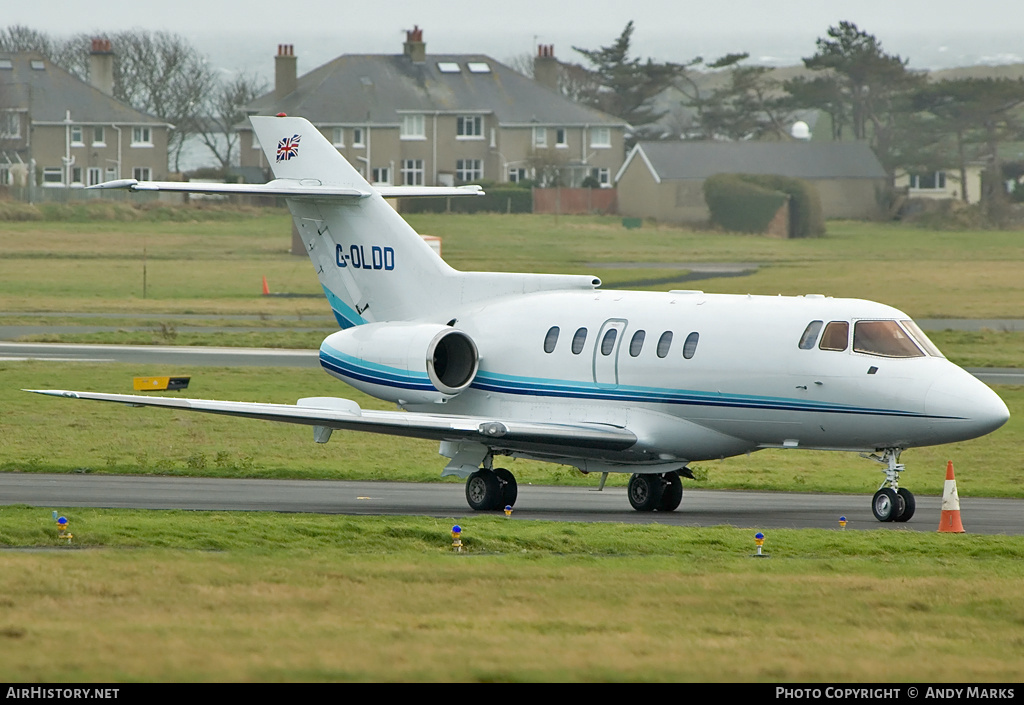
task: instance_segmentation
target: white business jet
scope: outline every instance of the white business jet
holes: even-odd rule
[[[276,178],[263,186],[117,181],[102,186],[138,190],[273,194],[286,200],[340,328],[320,348],[320,363],[329,374],[375,397],[396,403],[400,411],[365,411],[351,400],[321,397],[300,399],[295,406],[51,390],[31,390],[51,395],[230,415],[313,426],[315,442],[326,443],[334,430],[353,430],[437,440],[448,462],[442,474],[464,476],[467,501],[474,510],[492,510],[515,504],[518,486],[511,472],[494,464],[499,456],[547,461],[601,474],[601,488],[611,472],[630,473],[628,500],[637,511],[672,511],[679,506],[689,463],[773,448],[855,451],[881,464],[885,477],[871,504],[879,521],[908,521],[916,509],[913,494],[899,485],[902,449],[968,440],[1000,428],[1010,416],[1002,399],[970,374],[948,361],[904,312],[874,302],[814,295],[786,297],[705,294],[699,291],[635,292],[601,290],[592,276],[459,272],[446,265],[385,200],[385,196],[474,194],[479,188],[371,187],[310,122],[293,116],[250,118]]]

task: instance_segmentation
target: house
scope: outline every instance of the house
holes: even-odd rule
[[[980,163],[968,164],[965,170],[966,184],[962,183],[959,169],[949,169],[923,173],[919,172],[901,173],[896,175],[894,184],[897,189],[906,189],[908,198],[928,200],[963,200],[962,195],[966,189],[966,203],[975,204],[981,201],[982,174],[984,170],[984,164]]]
[[[343,55],[298,78],[293,45],[280,45],[275,58],[275,89],[246,106],[250,114],[272,115],[280,112],[308,118],[368,180],[374,183],[400,185],[449,185],[481,181],[516,182],[526,179],[565,186],[578,186],[590,175],[607,188],[623,162],[626,124],[622,120],[571,101],[557,91],[558,63],[551,46],[540,46],[534,65],[536,79],[529,78],[483,54],[427,54],[421,28],[408,31],[401,55]],[[243,168],[268,165],[248,125],[239,127]]]
[[[817,187],[825,218],[874,218],[882,215],[878,196],[886,188],[887,174],[871,150],[865,143],[788,141],[784,142],[735,142],[680,141],[676,142],[641,142],[634,146],[615,179],[618,192],[619,212],[625,216],[648,217],[667,222],[688,223],[706,222],[710,217],[703,193],[703,182],[707,177],[721,173],[772,174],[807,180]]]
[[[113,98],[113,55],[109,41],[97,39],[92,42],[89,84],[37,54],[25,52],[0,52],[0,186],[82,187],[117,178],[167,179],[168,132],[172,125],[137,110]]]

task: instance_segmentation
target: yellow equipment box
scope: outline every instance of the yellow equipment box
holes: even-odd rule
[[[135,391],[146,391],[181,390],[187,388],[190,380],[189,376],[177,377],[161,376],[163,377],[133,377],[134,387]]]

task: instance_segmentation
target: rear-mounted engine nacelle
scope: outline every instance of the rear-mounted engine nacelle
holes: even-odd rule
[[[401,403],[444,402],[469,387],[476,375],[479,363],[478,351],[472,339],[464,332],[445,325],[394,322],[359,325],[333,334],[323,341],[320,350],[321,365],[334,376],[375,397]]]

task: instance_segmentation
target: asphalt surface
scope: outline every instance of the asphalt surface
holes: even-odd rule
[[[461,521],[481,514],[468,509],[462,483],[411,483],[229,479],[69,474],[0,473],[0,505],[26,504],[60,511],[75,507],[253,511],[363,515],[421,515]],[[560,487],[521,485],[511,520],[544,520],[585,522],[650,523],[694,527],[728,525],[749,529],[812,528],[840,530],[839,517],[847,517],[846,530],[938,531],[942,498],[917,496],[917,512],[907,523],[879,523],[870,510],[871,495],[839,495],[738,491],[690,490],[685,483],[683,503],[676,512],[641,513],[630,509],[624,488],[608,488],[598,493],[596,477],[593,487]],[[1024,535],[1024,500],[960,497],[962,523],[967,533]]]

